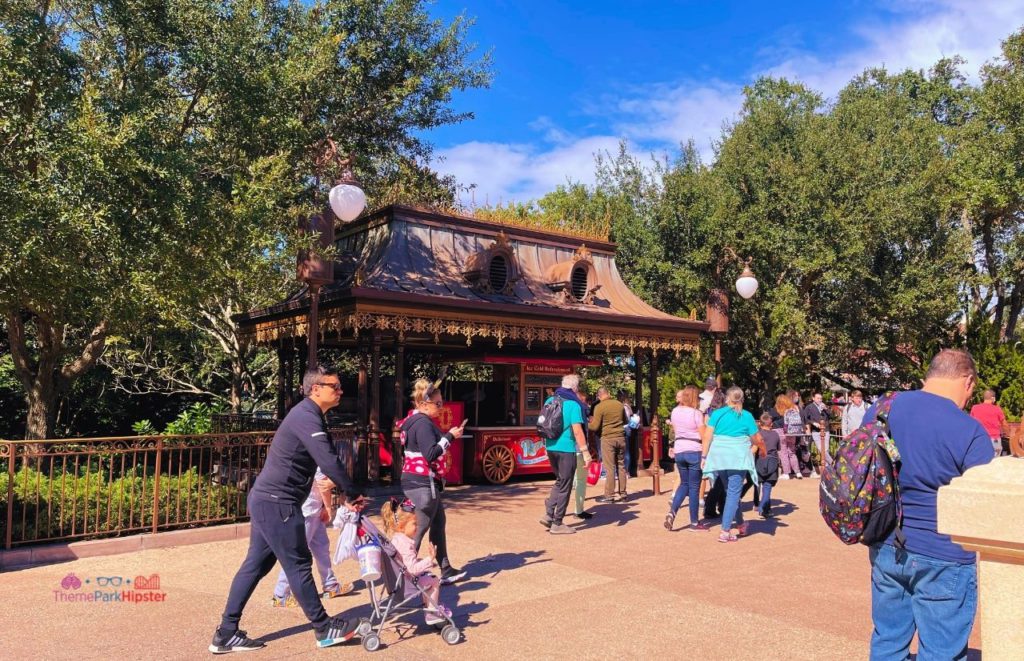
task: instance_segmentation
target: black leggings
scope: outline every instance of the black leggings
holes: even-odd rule
[[[417,533],[414,541],[418,553],[423,538],[429,533],[429,541],[436,547],[436,559],[439,567],[443,569],[450,566],[447,550],[446,537],[446,517],[443,503],[439,491],[432,496],[430,486],[406,488],[405,493],[406,497],[413,502],[416,508]]]

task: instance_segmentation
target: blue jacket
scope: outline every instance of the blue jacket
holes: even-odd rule
[[[271,444],[263,469],[259,474],[252,490],[254,496],[269,501],[302,504],[310,492],[317,467],[343,491],[350,500],[362,494],[355,485],[338,455],[327,429],[326,420],[318,405],[307,397],[291,410],[280,424]]]

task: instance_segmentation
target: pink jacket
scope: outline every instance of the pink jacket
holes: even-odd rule
[[[401,560],[407,571],[414,576],[430,572],[434,565],[433,559],[428,558],[420,559],[416,553],[414,540],[401,533],[396,533],[392,538],[391,542],[399,554]]]

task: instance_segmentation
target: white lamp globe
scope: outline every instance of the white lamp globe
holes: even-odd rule
[[[332,210],[342,222],[349,222],[357,218],[362,212],[366,205],[366,197],[364,192],[360,187],[350,184],[338,184],[329,191],[329,202]]]
[[[737,293],[744,299],[750,299],[756,293],[759,284],[751,270],[747,266],[736,281],[735,285]]]

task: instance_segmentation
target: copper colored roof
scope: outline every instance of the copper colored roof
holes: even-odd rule
[[[499,347],[507,342],[590,345],[612,349],[643,347],[677,350],[693,346],[708,324],[667,314],[644,302],[626,286],[614,261],[615,244],[393,205],[340,229],[335,243],[338,248],[334,282],[321,288],[321,333],[369,328],[406,335],[418,334],[497,338]],[[263,342],[305,333],[308,293],[303,290],[279,305],[238,316],[241,328]]]

